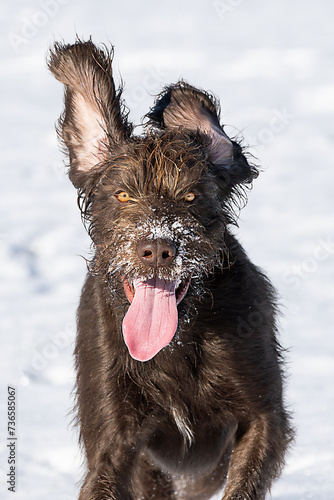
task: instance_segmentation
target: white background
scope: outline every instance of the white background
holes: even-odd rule
[[[82,471],[76,433],[71,427],[71,391],[74,381],[72,352],[73,348],[75,312],[85,272],[85,263],[81,256],[89,256],[89,241],[80,220],[75,191],[66,177],[62,156],[57,146],[54,124],[62,109],[62,88],[45,69],[45,53],[54,40],[74,41],[76,32],[83,40],[92,35],[95,43],[115,44],[114,70],[117,81],[122,77],[126,85],[125,98],[131,110],[131,119],[138,124],[162,86],[182,78],[219,96],[222,104],[222,120],[229,134],[244,138],[244,143],[258,159],[263,171],[249,194],[249,203],[242,213],[238,235],[253,261],[264,268],[278,289],[282,306],[281,341],[289,349],[286,400],[294,415],[297,438],[283,475],[273,488],[272,498],[276,500],[334,499],[334,334],[333,323],[334,231],[333,227],[334,139],[333,25],[334,5],[333,1],[245,0],[94,1],[80,0],[4,0],[1,4],[1,78],[0,285],[1,306],[0,413],[0,498],[69,500],[77,497]],[[17,490],[15,494],[7,491],[7,385],[16,385],[18,407]]]

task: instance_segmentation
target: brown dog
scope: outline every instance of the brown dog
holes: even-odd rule
[[[77,372],[77,412],[88,468],[80,496],[81,500],[117,500],[168,499],[180,493],[184,499],[207,499],[224,486],[223,500],[263,499],[283,466],[285,453],[293,433],[282,400],[282,370],[281,349],[276,339],[274,291],[267,278],[249,260],[229,229],[236,219],[233,208],[244,193],[244,187],[257,176],[257,170],[247,162],[240,145],[228,138],[219,122],[219,105],[213,97],[182,82],[165,89],[150,112],[146,136],[134,136],[121,100],[121,90],[116,90],[112,75],[111,54],[94,46],[92,42],[78,42],[73,45],[55,45],[50,57],[49,66],[55,77],[65,85],[65,110],[60,119],[58,133],[69,155],[69,176],[79,193],[83,218],[88,222],[95,253],[82,294],[78,314],[78,333],[75,353]]]

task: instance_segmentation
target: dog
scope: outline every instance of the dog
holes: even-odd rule
[[[266,276],[249,259],[232,232],[246,189],[258,175],[258,168],[250,162],[241,145],[228,137],[220,123],[220,105],[214,96],[181,81],[164,89],[147,115],[143,135],[135,135],[122,99],[122,89],[115,86],[112,69],[113,49],[99,48],[90,40],[69,45],[56,43],[49,53],[48,66],[53,74],[65,87],[65,109],[59,120],[57,130],[69,159],[69,178],[77,189],[80,209],[92,241],[93,254],[78,309],[75,355],[77,375],[76,386],[76,415],[87,463],[87,473],[80,492],[79,500],[121,500],[208,499],[221,489],[224,500],[262,500],[282,470],[286,452],[293,437],[290,414],[284,406],[282,393],[284,376],[283,351],[277,339],[276,319],[277,314],[276,293]]]

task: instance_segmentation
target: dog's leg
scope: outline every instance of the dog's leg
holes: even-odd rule
[[[235,444],[231,457],[226,487],[224,491],[223,500],[264,500],[266,492],[269,490],[271,483],[279,474],[283,463],[283,457],[289,441],[287,437],[288,433],[285,416],[273,415],[264,415],[253,420],[246,430],[240,431],[240,435]]]
[[[158,500],[170,500],[175,499],[173,481],[171,475],[161,471],[156,465],[152,463],[142,454],[139,461],[138,467],[136,468],[134,480],[134,496],[136,500],[149,500],[153,499]]]
[[[135,453],[129,447],[125,447],[117,451],[113,450],[112,455],[109,450],[101,454],[99,458],[94,464],[94,468],[89,468],[88,472],[79,496],[79,500],[134,500],[135,496],[132,495],[131,486],[131,480],[133,464]]]
[[[144,456],[140,457],[138,465],[134,468],[134,458],[137,462],[138,455],[129,449],[121,451],[121,459],[117,462],[123,462],[116,465],[118,455],[113,452],[112,456],[108,453],[101,457],[100,466],[88,472],[80,493],[79,500],[150,500],[154,498],[157,500],[171,500],[175,498],[172,477],[158,469],[155,465],[150,463]]]

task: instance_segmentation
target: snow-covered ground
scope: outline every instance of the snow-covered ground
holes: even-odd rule
[[[282,343],[289,348],[288,359],[287,401],[294,413],[297,439],[282,477],[273,488],[272,498],[276,500],[334,500],[334,332],[333,328],[334,290],[334,206],[332,193],[334,180],[334,106],[333,29],[334,5],[332,1],[205,0],[159,1],[16,0],[1,3],[1,131],[0,234],[1,353],[0,366],[0,498],[22,500],[68,500],[76,498],[81,474],[81,457],[76,444],[76,433],[71,428],[71,393],[74,377],[72,356],[76,307],[85,272],[85,262],[79,255],[88,255],[89,245],[76,205],[76,192],[64,174],[62,159],[57,147],[54,123],[62,108],[62,88],[46,71],[44,59],[48,46],[55,40],[73,41],[76,33],[84,39],[91,35],[96,42],[113,43],[116,47],[114,70],[126,83],[125,97],[131,110],[131,119],[137,123],[152,103],[152,97],[164,85],[183,77],[193,84],[213,91],[222,101],[222,119],[229,133],[242,135],[264,170],[249,195],[249,204],[243,211],[238,234],[253,260],[265,269],[279,290],[284,317],[281,321]],[[17,407],[16,476],[16,493],[8,492],[7,386],[15,386]]]

